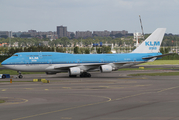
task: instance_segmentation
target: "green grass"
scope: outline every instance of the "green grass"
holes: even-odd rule
[[[4,100],[0,100],[0,103],[4,103],[5,101]]]
[[[179,60],[157,60],[153,62],[149,62],[141,64],[139,65],[179,65]]]
[[[4,70],[0,70],[0,74],[7,74],[14,75],[18,75],[17,71],[6,69],[2,69]],[[46,72],[20,72],[23,74],[44,74]]]
[[[165,72],[161,73],[146,73],[132,74],[127,75],[129,76],[178,76],[179,74],[179,72]]]

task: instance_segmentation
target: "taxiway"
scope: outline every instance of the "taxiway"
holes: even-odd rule
[[[164,72],[159,70],[155,71],[120,71],[109,73],[101,74],[97,72],[93,73],[91,78],[69,78],[67,74],[63,73],[51,76],[43,74],[37,75],[24,75],[24,79],[13,79],[13,83],[5,82],[0,82],[0,99],[5,100],[5,103],[0,103],[0,119],[5,120],[74,120],[170,120],[179,120],[178,110],[179,112],[179,83],[178,76],[151,76],[131,77],[125,75],[129,74],[145,72]],[[44,78],[51,81],[50,83],[34,82],[27,82],[32,80],[34,78]],[[2,81],[9,81],[9,79],[6,79]]]

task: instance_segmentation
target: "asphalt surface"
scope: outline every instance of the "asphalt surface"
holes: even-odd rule
[[[91,73],[93,77],[89,78],[68,78],[68,74],[64,73],[53,75],[52,76],[43,74],[37,75],[24,75],[24,79],[19,79],[13,78],[13,83],[5,82],[0,82],[0,99],[7,101],[4,103],[0,103],[0,120],[179,120],[179,113],[178,115],[179,107],[179,76],[153,76],[130,77],[125,75],[130,74],[148,72],[173,72],[170,70],[166,70],[144,71],[138,70],[140,71],[120,71],[109,73],[105,73],[101,74],[97,72]],[[26,82],[28,81],[32,81],[33,78],[44,78],[51,81],[50,83],[34,82]],[[1,79],[1,81],[9,81],[9,79]]]

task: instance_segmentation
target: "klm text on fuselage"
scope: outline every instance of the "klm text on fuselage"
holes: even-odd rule
[[[145,46],[150,46],[149,49],[150,50],[156,50],[158,45],[159,47],[160,45],[160,41],[153,41],[155,42],[150,41],[146,41],[145,44]]]

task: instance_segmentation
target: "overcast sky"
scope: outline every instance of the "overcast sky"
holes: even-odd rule
[[[131,33],[136,32],[141,32],[139,19],[139,15],[141,15],[144,31],[144,33],[149,33],[153,32],[156,28],[163,27],[167,28],[167,33],[179,34],[179,0],[0,0],[0,31],[27,31],[31,29],[34,29],[38,31],[56,31],[56,26],[60,26],[62,25],[67,26],[67,30],[72,32],[79,31],[88,31],[86,30],[95,31],[104,31],[102,30],[115,31],[126,30]]]

